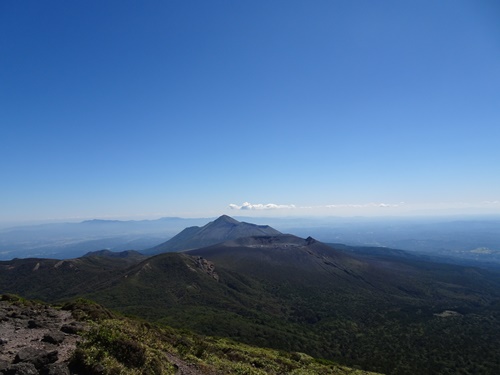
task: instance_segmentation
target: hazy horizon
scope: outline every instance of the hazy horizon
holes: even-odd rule
[[[312,223],[316,224],[321,223],[355,223],[360,224],[364,222],[372,223],[395,222],[399,221],[403,222],[429,222],[478,221],[491,220],[495,221],[500,220],[500,214],[495,213],[487,214],[479,214],[475,213],[469,214],[444,212],[440,214],[430,214],[422,212],[405,215],[366,216],[360,215],[284,215],[280,216],[274,215],[255,215],[251,216],[244,213],[238,213],[234,214],[223,213],[213,216],[151,216],[146,217],[142,216],[102,217],[78,217],[56,218],[49,218],[33,220],[9,221],[0,221],[0,230],[5,229],[11,229],[19,227],[58,224],[77,224],[94,220],[101,221],[135,222],[148,221],[156,221],[164,219],[197,220],[206,220],[207,223],[223,215],[227,215],[240,221],[244,221],[261,225],[276,222],[303,224],[306,229],[308,224]]]
[[[44,2],[32,1],[2,3],[0,14],[0,60],[1,130],[0,143],[0,228],[10,223],[99,219],[153,219],[166,216],[193,217],[239,216],[270,217],[342,216],[353,217],[472,215],[500,215],[500,151],[499,71],[500,51],[500,5],[491,1],[349,2],[345,1],[159,2],[137,3],[129,1]]]

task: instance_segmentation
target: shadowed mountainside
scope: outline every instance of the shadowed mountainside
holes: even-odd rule
[[[234,239],[252,236],[277,235],[282,233],[266,225],[258,225],[244,222],[240,222],[226,215],[222,215],[217,219],[209,223],[202,227],[193,226],[185,229],[169,240],[155,247],[142,251],[145,254],[157,254],[165,252],[181,251],[203,247]]]

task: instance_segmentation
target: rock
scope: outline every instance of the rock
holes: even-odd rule
[[[95,374],[103,374],[105,370],[104,366],[100,364],[97,364],[93,366],[92,371]]]
[[[80,331],[83,330],[83,326],[75,323],[74,322],[72,323],[63,325],[60,329],[62,332],[70,334],[76,334]]]
[[[211,262],[204,258],[200,256],[196,258],[196,266],[206,272],[206,273],[217,281],[219,281],[219,276],[215,270],[215,265]]]
[[[58,358],[58,351],[47,351],[42,349],[38,349],[31,347],[25,347],[18,352],[15,357],[14,363],[27,362],[32,364],[38,369],[50,363],[56,362]]]
[[[19,314],[19,318],[22,319],[29,319],[29,312],[25,310],[21,310]]]
[[[0,345],[3,345],[8,343],[8,340],[4,338],[0,338]]]
[[[54,364],[50,364],[46,367],[46,371],[43,373],[46,375],[70,375],[70,372],[68,366],[64,363],[52,363]]]
[[[38,321],[34,320],[29,320],[28,323],[28,328],[33,329],[38,328],[42,328],[43,326],[43,324]]]
[[[8,362],[4,360],[0,360],[0,372],[2,372],[6,370],[9,366],[9,363]]]
[[[65,334],[59,331],[50,331],[44,335],[41,341],[46,342],[53,344],[59,344],[63,342],[65,338]]]
[[[306,244],[309,245],[316,243],[317,241],[313,238],[309,236],[310,237],[306,238]]]
[[[9,367],[4,373],[6,375],[39,375],[38,371],[32,363],[17,363],[19,364],[14,364]]]

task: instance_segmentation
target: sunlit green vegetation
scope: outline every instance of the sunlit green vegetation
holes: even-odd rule
[[[330,361],[316,359],[306,354],[298,352],[291,353],[246,345],[227,339],[196,335],[184,330],[178,330],[116,315],[89,301],[80,300],[74,303],[66,304],[63,308],[71,310],[80,320],[86,320],[90,328],[83,335],[84,339],[73,356],[71,364],[72,368],[89,373],[120,374],[124,375],[149,374],[175,374],[177,369],[184,366],[204,374],[240,374],[244,375],[285,374],[307,375],[320,374],[370,374],[367,372],[342,366]]]

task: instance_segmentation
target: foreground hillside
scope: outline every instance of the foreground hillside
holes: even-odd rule
[[[119,316],[91,302],[80,300],[64,304],[60,310],[44,304],[27,301],[11,295],[3,295],[0,299],[0,313],[3,321],[0,332],[2,350],[0,354],[0,372],[11,375],[44,374],[58,375],[71,374],[91,374],[154,375],[159,374],[201,375],[246,374],[250,375],[269,374],[371,374],[367,372],[344,367],[328,361],[319,361],[303,353],[288,353],[245,345],[229,340],[200,336]]]

